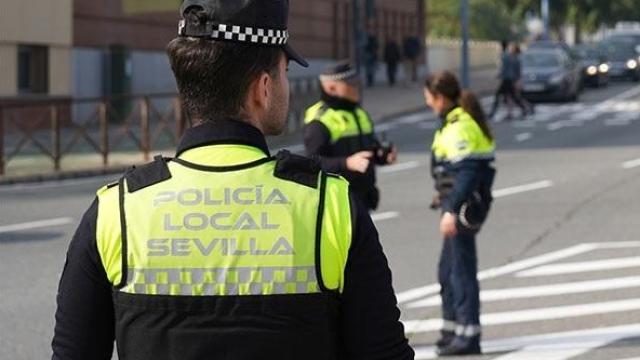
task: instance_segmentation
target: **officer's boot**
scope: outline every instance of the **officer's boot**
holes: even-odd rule
[[[436,342],[436,346],[438,349],[442,349],[446,347],[454,340],[455,336],[455,332],[451,331],[446,331],[442,330],[441,333],[441,338]]]
[[[472,337],[456,336],[447,347],[437,349],[437,354],[443,357],[447,356],[470,355],[476,355],[481,354],[480,339],[480,334]]]

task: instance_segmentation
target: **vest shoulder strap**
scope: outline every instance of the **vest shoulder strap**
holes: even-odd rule
[[[276,164],[274,172],[274,176],[280,179],[291,181],[296,183],[316,189],[318,186],[318,179],[321,169],[319,161],[290,153],[289,151],[283,150],[276,155]]]
[[[127,172],[124,176],[127,182],[128,193],[133,193],[148,187],[165,181],[171,179],[172,176],[166,161],[162,156],[156,156],[153,162],[138,167],[134,167]]]

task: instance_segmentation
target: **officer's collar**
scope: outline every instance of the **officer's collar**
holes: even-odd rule
[[[346,99],[333,96],[329,95],[323,89],[321,96],[322,101],[328,106],[333,109],[340,110],[352,111],[356,109],[359,105],[359,104]]]
[[[200,147],[212,145],[223,145],[227,144],[248,145],[259,149],[268,156],[270,156],[269,150],[264,135],[255,127],[245,122],[234,120],[218,120],[214,121],[207,121],[193,128],[187,129],[177,148],[177,157],[188,150]]]
[[[455,109],[459,107],[457,104],[453,104],[455,105],[452,105],[441,113],[440,117],[444,124],[445,123],[446,123],[448,117]]]

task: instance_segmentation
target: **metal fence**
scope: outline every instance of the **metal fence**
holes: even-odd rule
[[[94,164],[96,169],[109,167],[111,155],[117,152],[141,152],[145,161],[149,160],[152,151],[172,149],[191,122],[189,116],[184,110],[176,94],[156,94],[145,96],[128,96],[82,99],[29,101],[28,103],[0,105],[0,176],[7,175],[7,164],[19,156],[30,156],[43,157],[50,160],[52,168],[42,169],[43,172],[60,171],[62,159],[71,154],[99,154],[102,162]],[[319,97],[319,84],[315,78],[304,78],[291,81],[290,109],[286,131],[290,133],[299,130],[303,124],[304,110]]]

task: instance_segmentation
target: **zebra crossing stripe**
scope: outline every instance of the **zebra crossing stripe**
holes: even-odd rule
[[[640,257],[626,257],[624,258],[617,258],[582,262],[564,263],[547,265],[517,273],[515,277],[531,277],[542,276],[559,275],[606,270],[615,270],[636,267],[640,267]]]
[[[513,352],[491,360],[551,360],[565,360],[581,354],[587,353],[599,347],[621,340],[640,336],[640,324],[631,324],[618,326],[592,329],[527,336],[495,340],[483,341],[482,345],[484,354],[496,354],[508,352]],[[418,346],[414,348],[417,360],[437,359],[434,347],[430,346]],[[564,349],[575,349],[576,353],[559,353]],[[640,358],[624,359],[625,360],[640,360]],[[531,358],[530,354],[536,355]],[[514,357],[506,357],[512,355]]]
[[[506,265],[488,269],[478,273],[478,280],[484,280],[509,274],[574,256],[592,251],[600,247],[600,244],[584,243],[553,252],[514,262]],[[411,289],[397,294],[397,300],[399,304],[406,303],[427,296],[437,294],[440,290],[439,284],[432,284]]]
[[[481,323],[484,326],[490,326],[522,323],[546,320],[553,320],[570,318],[593,315],[614,313],[640,310],[640,298],[635,298],[623,300],[551,307],[512,311],[485,314],[481,315]],[[416,320],[404,321],[405,332],[411,334],[438,331],[442,325],[442,319],[430,319],[426,320]]]
[[[563,283],[548,285],[489,290],[483,290],[480,295],[482,303],[497,301],[543,297],[593,292],[614,290],[640,287],[640,276],[631,276],[627,277],[587,281],[583,281]],[[408,304],[407,308],[414,308],[436,306],[441,305],[441,300],[440,296],[433,296],[426,299]]]
[[[550,340],[544,343],[527,346],[517,351],[498,357],[492,360],[537,360],[541,359],[550,360],[564,360],[585,354],[593,350],[623,339],[637,336],[640,332],[640,330],[630,327],[631,331],[614,331],[610,333],[586,333],[582,336],[577,336],[568,339]]]

